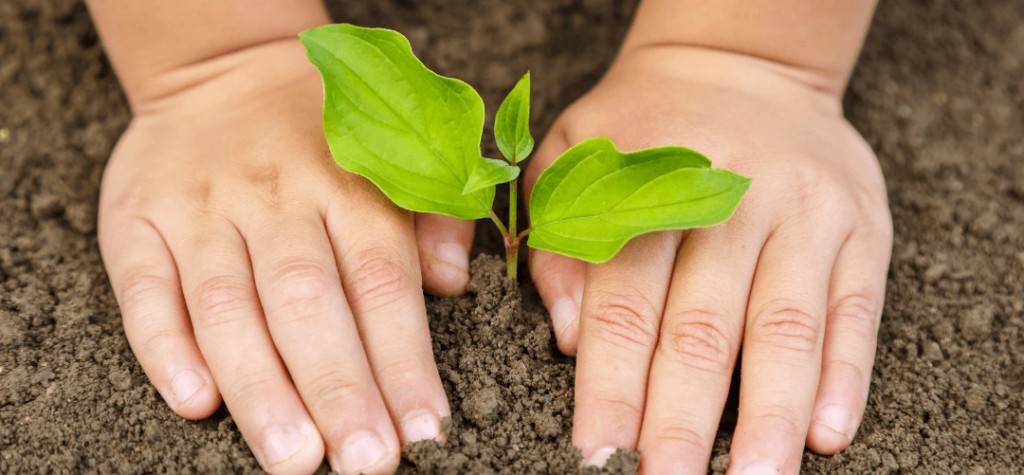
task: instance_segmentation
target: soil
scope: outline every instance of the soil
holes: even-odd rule
[[[852,447],[833,457],[805,453],[803,473],[1016,474],[1024,467],[1024,5],[1018,0],[888,1],[880,5],[843,105],[849,119],[877,152],[886,176],[896,232],[886,305],[867,412]],[[197,423],[183,420],[167,409],[132,356],[98,252],[94,222],[99,180],[110,150],[130,120],[128,107],[83,4],[75,0],[5,0],[0,3],[0,473],[259,473],[259,468],[225,409]],[[436,358],[453,407],[446,446],[413,445],[403,473],[571,473],[579,457],[569,444],[574,363],[554,350],[546,315],[527,275],[517,283],[500,277],[494,259],[475,259],[473,289],[461,299],[428,298]],[[560,110],[594,84],[612,59],[635,9],[635,0],[381,0],[329,2],[334,20],[400,29],[431,68],[480,87],[492,119],[501,97],[527,68],[534,74],[534,132],[546,131]],[[735,402],[728,404],[709,472],[724,473],[735,414]],[[503,249],[489,223],[482,223],[474,253],[500,254]],[[619,453],[613,473],[635,471],[636,455]],[[491,137],[484,137],[485,153],[497,157]]]

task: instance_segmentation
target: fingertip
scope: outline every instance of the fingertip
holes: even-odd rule
[[[443,297],[460,295],[465,292],[470,279],[468,257],[469,250],[460,244],[452,242],[440,242],[425,251],[421,258],[421,269],[423,276],[423,284],[430,292]]]
[[[415,230],[424,287],[433,294],[441,296],[451,296],[460,295],[465,292],[470,279],[469,270],[469,249],[472,243],[474,228],[473,222],[435,214],[421,213],[416,216]]]
[[[318,469],[323,462],[326,451],[325,444],[314,424],[310,421],[302,424],[297,428],[292,426],[272,427],[264,434],[258,445],[249,445],[265,470],[272,475],[302,475],[312,473]]]
[[[857,429],[850,412],[847,408],[839,404],[831,404],[817,409],[814,414],[807,436],[806,443],[811,450],[824,455],[832,455],[841,451],[850,445]]]
[[[604,467],[609,459],[618,449],[613,446],[603,446],[596,449],[589,455],[585,458],[581,465],[585,467]]]
[[[560,351],[569,356],[574,356],[577,352],[579,328],[579,317],[585,280],[586,263],[550,252],[530,249],[530,272],[539,293],[550,313],[553,331],[556,337]]]
[[[189,369],[182,369],[172,376],[165,392],[165,400],[174,412],[185,419],[196,420],[208,417],[216,411],[221,402],[221,397],[211,375],[205,371]]]
[[[554,333],[556,337],[559,350],[564,354],[570,356],[574,356],[577,351],[577,343],[579,330],[578,321],[580,307],[578,302],[571,297],[564,296],[557,299],[553,305],[550,311]]]

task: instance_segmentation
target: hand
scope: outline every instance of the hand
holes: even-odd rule
[[[122,311],[127,338],[150,379],[175,413],[191,420],[206,417],[218,407],[221,395],[261,465],[273,474],[313,473],[326,454],[333,468],[343,473],[390,473],[398,467],[401,444],[439,436],[440,419],[450,414],[431,350],[421,285],[439,294],[461,294],[468,282],[468,254],[473,224],[434,215],[415,215],[397,209],[368,181],[344,171],[331,160],[321,126],[322,85],[297,38],[252,47],[162,75],[160,89],[173,92],[136,106],[136,116],[110,159],[103,182],[99,235],[103,256]]]
[[[828,455],[848,446],[862,418],[869,385],[893,232],[881,172],[871,149],[842,116],[839,98],[816,83],[816,75],[751,57],[692,47],[656,45],[626,51],[598,86],[566,111],[555,124],[526,174],[527,192],[542,170],[570,146],[592,136],[609,136],[623,152],[661,145],[682,145],[704,153],[718,166],[753,178],[752,186],[733,217],[722,225],[685,232],[661,232],[635,238],[611,261],[595,266],[547,252],[530,251],[531,273],[552,316],[560,350],[577,355],[576,404],[573,439],[586,458],[584,463],[600,465],[618,447],[640,451],[643,474],[705,474],[736,359],[743,349],[739,418],[731,446],[729,474],[797,474],[804,445]]]

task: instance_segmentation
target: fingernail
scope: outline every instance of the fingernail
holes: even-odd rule
[[[570,297],[562,297],[555,302],[551,310],[551,316],[556,336],[560,336],[565,329],[577,318],[579,312],[579,308],[575,301]]]
[[[179,406],[183,404],[206,384],[205,380],[196,372],[190,369],[186,369],[178,372],[173,378],[171,382],[171,392],[176,401]]]
[[[264,437],[263,448],[262,453],[268,468],[285,461],[297,453],[305,442],[305,437],[299,430],[291,426],[278,426],[270,429]]]
[[[613,446],[605,446],[597,449],[588,457],[583,462],[583,466],[592,466],[603,467],[611,456],[616,452],[617,448]]]
[[[739,473],[742,475],[778,475],[780,471],[774,462],[764,461],[760,462],[756,462],[748,465]]]
[[[407,415],[401,424],[401,428],[404,442],[407,444],[423,440],[433,440],[439,438],[441,431],[440,419],[434,414],[429,412],[418,415]]]
[[[820,409],[815,417],[815,421],[849,438],[852,431],[850,427],[852,416],[848,409],[840,404],[831,404]]]
[[[377,436],[369,432],[359,432],[348,437],[342,446],[340,455],[331,465],[334,470],[343,474],[352,474],[359,473],[373,467],[381,462],[387,455],[387,449]]]
[[[439,244],[436,249],[436,257],[440,260],[457,268],[463,271],[468,272],[469,267],[467,250],[461,245],[451,242],[445,242]]]

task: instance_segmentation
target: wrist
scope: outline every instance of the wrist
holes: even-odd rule
[[[299,32],[330,22],[321,0],[263,0],[256,2],[241,0],[177,0],[173,2],[160,2],[129,0],[88,0],[88,5],[108,56],[132,105],[152,98],[153,83],[162,81],[163,77],[198,64],[206,64],[224,56],[297,37]]]
[[[624,48],[608,72],[605,80],[615,80],[623,76],[654,77],[669,81],[675,87],[708,87],[747,95],[784,107],[812,108],[826,114],[841,116],[842,88],[836,88],[832,77],[813,71],[750,55],[706,47],[670,44],[648,44]]]
[[[803,0],[717,0],[712,2],[697,0],[643,0],[623,47],[623,51],[655,45],[688,46],[758,58],[819,77],[823,87],[841,95],[860,49],[877,0],[845,0],[841,2],[810,2]]]
[[[249,47],[170,70],[155,76],[135,90],[132,106],[136,118],[172,109],[175,113],[196,117],[231,114],[246,115],[284,108],[289,111],[315,106],[317,115],[322,101],[321,85],[317,71],[307,60],[304,48],[296,36]],[[271,104],[287,100],[289,104]]]

